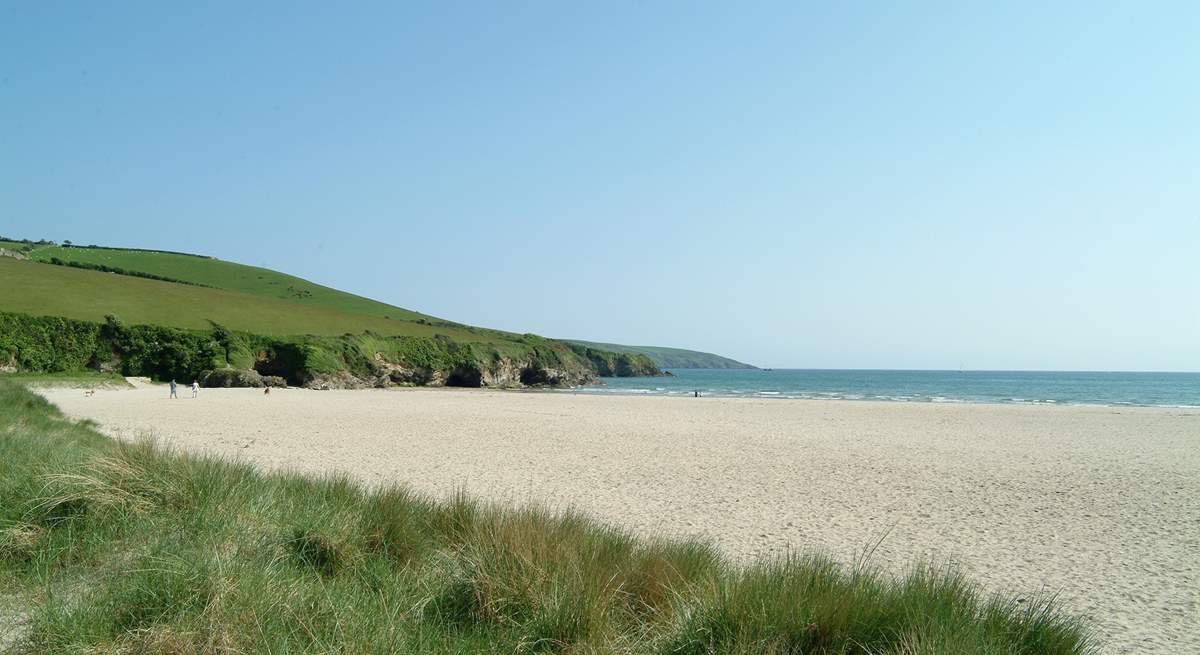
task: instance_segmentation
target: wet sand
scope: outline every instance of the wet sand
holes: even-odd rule
[[[703,535],[733,556],[747,558],[794,549],[820,549],[847,563],[882,536],[873,560],[896,571],[918,560],[953,561],[994,590],[1020,594],[1055,592],[1068,609],[1088,617],[1111,653],[1200,653],[1200,411],[1181,409],[939,404],[606,396],[434,389],[346,391],[204,389],[195,401],[181,386],[179,400],[168,400],[165,386],[83,394],[79,390],[53,389],[41,392],[71,416],[93,419],[119,439],[152,436],[179,448],[248,461],[265,468],[312,472],[343,471],[371,484],[400,482],[441,497],[461,489],[484,500],[579,508],[602,520],[648,534]]]

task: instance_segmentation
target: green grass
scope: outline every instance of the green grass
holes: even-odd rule
[[[732,565],[705,543],[643,540],[575,514],[487,506],[461,497],[437,503],[399,487],[368,490],[341,478],[318,479],[260,472],[246,465],[109,440],[88,426],[67,420],[43,399],[0,379],[0,593],[30,608],[30,618],[9,646],[13,653],[559,653],[998,654],[1060,654],[1093,652],[1083,627],[1040,599],[1021,602],[986,595],[954,572],[927,566],[896,580],[864,566],[848,570],[818,556],[794,556],[745,567]]]
[[[316,305],[219,289],[186,285],[0,257],[0,310],[101,322],[106,314],[115,314],[129,324],[149,324],[190,329],[209,329],[212,321],[234,330],[274,336],[304,334],[333,336],[368,331],[387,336],[432,336],[442,334],[463,342],[493,343],[512,340],[499,332],[348,313]]]
[[[96,321],[113,312],[130,324],[151,324],[202,330],[210,319],[231,329],[267,335],[309,334],[331,336],[368,331],[387,336],[432,336],[439,333],[461,342],[493,345],[521,343],[523,336],[501,331],[464,326],[341,291],[275,271],[197,255],[133,249],[28,244],[0,241],[25,252],[32,261],[48,264],[52,260],[118,269],[116,274],[76,268],[73,275],[11,264],[0,272],[15,281],[7,291],[0,289],[0,310]],[[602,350],[648,356],[660,367],[687,368],[749,368],[745,364],[707,353],[669,348],[640,347],[574,342]],[[148,282],[174,281],[207,287],[210,293],[197,293],[184,289],[133,284],[128,279],[141,279]],[[155,275],[163,280],[136,278],[133,273]]]
[[[208,257],[174,253],[109,248],[70,247],[14,243],[27,251],[32,260],[47,262],[54,258],[64,261],[114,267],[277,301],[283,301],[304,307],[296,311],[305,316],[309,310],[323,310],[345,315],[338,324],[343,328],[330,333],[328,313],[325,319],[316,323],[323,331],[304,330],[314,334],[337,334],[368,329],[383,334],[427,334],[421,331],[406,332],[407,326],[356,328],[365,318],[447,323],[439,319],[313,283],[294,276],[263,268],[250,266]],[[672,348],[615,345],[575,341],[586,346],[614,352],[647,355],[659,366],[665,368],[754,368],[740,362],[708,353]],[[480,341],[479,335],[485,332],[489,335],[482,341],[509,340],[516,335],[495,331],[475,329],[474,336],[458,335],[458,339]],[[264,334],[280,334],[285,332],[266,332],[248,327],[237,328]],[[444,335],[447,329],[444,325],[440,330]],[[306,320],[305,325],[315,324]]]
[[[63,260],[107,265],[161,276],[260,297],[287,301],[307,307],[341,313],[361,315],[378,318],[439,320],[432,317],[320,285],[272,270],[211,258],[161,252],[77,247],[43,246],[33,250],[29,255],[35,260],[47,262],[53,257]]]
[[[34,248],[32,245],[21,242],[11,241],[0,239],[0,248],[13,251],[24,253]]]

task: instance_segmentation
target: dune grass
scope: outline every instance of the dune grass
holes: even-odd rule
[[[863,565],[849,570],[819,556],[793,556],[746,567],[733,565],[703,542],[643,540],[575,514],[489,506],[460,497],[437,502],[397,487],[368,490],[339,476],[322,479],[259,472],[247,465],[162,450],[154,445],[118,443],[65,418],[43,399],[0,379],[0,595],[22,599],[29,617],[7,646],[13,653],[759,653],[916,654],[921,653],[1060,654],[1092,652],[1085,630],[1044,599],[1023,602],[987,595],[952,571],[924,566],[897,580]]]

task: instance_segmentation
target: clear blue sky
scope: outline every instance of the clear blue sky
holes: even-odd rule
[[[775,367],[972,368],[1200,370],[1200,3],[827,3],[354,3],[192,3],[11,3],[0,6],[0,235],[195,251],[286,271],[328,285],[462,322],[562,337],[697,348]]]

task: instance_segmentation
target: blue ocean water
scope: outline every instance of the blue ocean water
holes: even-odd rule
[[[1182,407],[1200,407],[1200,373],[959,371],[846,370],[777,369],[771,370],[732,370],[678,369],[671,371],[675,377],[643,378],[605,378],[602,384],[580,388],[579,392],[691,396],[696,389],[706,396],[749,397],[791,399],[830,399],[917,402],[1126,405]]]

